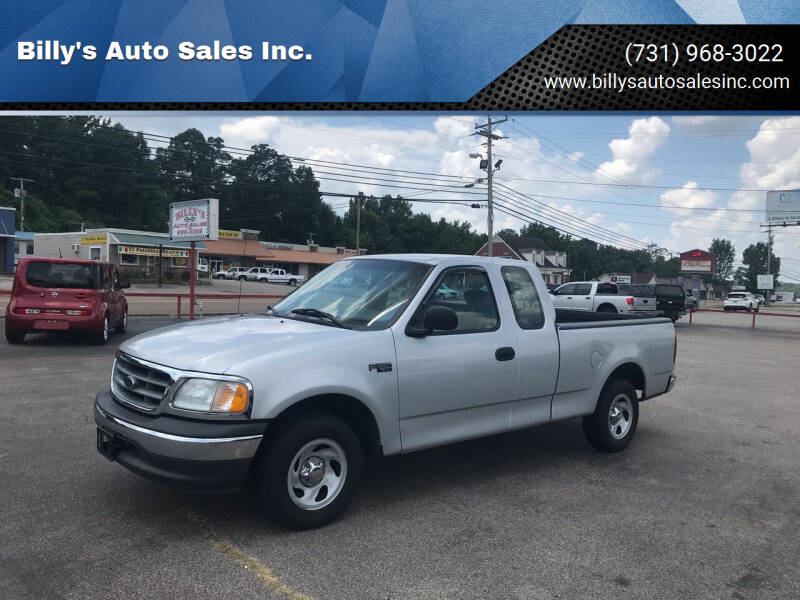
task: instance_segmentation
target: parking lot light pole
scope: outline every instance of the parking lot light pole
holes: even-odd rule
[[[190,274],[190,293],[189,320],[194,320],[195,288],[195,241],[191,241],[190,244],[189,260]]]

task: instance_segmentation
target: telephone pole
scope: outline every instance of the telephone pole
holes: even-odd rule
[[[499,169],[499,164],[495,167],[492,162],[492,144],[493,140],[498,140],[503,138],[492,133],[492,127],[508,120],[507,118],[495,121],[489,116],[486,123],[482,125],[476,125],[476,134],[481,136],[486,137],[487,155],[486,163],[487,179],[487,194],[488,206],[487,223],[488,245],[488,256],[493,257],[493,243],[492,243],[494,231],[493,218],[493,198],[492,194],[493,176],[493,172],[497,166]]]
[[[361,202],[363,197],[363,193],[359,192],[356,198],[355,197],[356,203],[356,247],[357,255],[360,255],[360,220]]]
[[[27,180],[27,182],[35,183],[35,180],[30,179],[21,177],[15,178],[11,176],[10,180],[19,182],[20,213],[20,231],[24,231],[24,201],[26,193],[24,189],[24,184]]]

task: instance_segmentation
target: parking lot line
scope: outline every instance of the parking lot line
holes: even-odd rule
[[[312,597],[292,589],[280,581],[271,569],[252,556],[248,554],[229,540],[220,536],[209,526],[205,520],[193,513],[187,513],[188,518],[203,530],[217,550],[252,573],[276,593],[290,600],[313,600]]]

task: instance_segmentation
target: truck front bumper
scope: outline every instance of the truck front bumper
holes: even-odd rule
[[[185,490],[220,493],[237,491],[244,483],[267,426],[265,422],[238,421],[199,422],[163,415],[152,417],[133,412],[116,403],[107,389],[96,396],[94,416],[97,427],[97,449],[105,457],[120,464],[136,474]]]

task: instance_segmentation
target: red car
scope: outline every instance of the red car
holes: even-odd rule
[[[107,342],[112,328],[121,334],[127,330],[128,308],[123,289],[131,286],[129,282],[121,280],[116,266],[110,263],[88,260],[22,257],[17,267],[5,319],[5,335],[10,344],[22,343],[27,333],[42,331],[81,331],[93,333],[97,343],[103,344]]]

